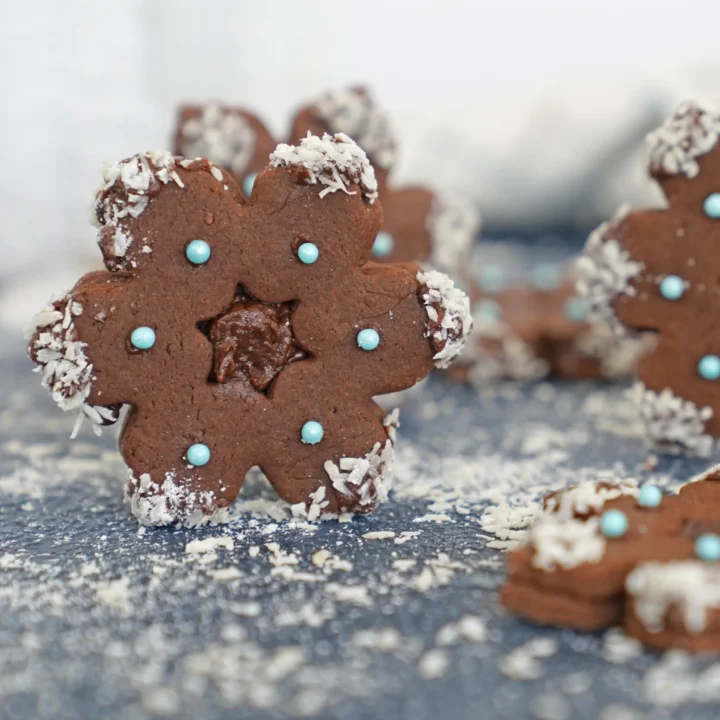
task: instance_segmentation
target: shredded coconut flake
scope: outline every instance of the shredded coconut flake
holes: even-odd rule
[[[270,156],[270,166],[275,167],[284,167],[299,166],[305,168],[308,176],[303,180],[310,184],[319,183],[326,186],[320,193],[321,198],[328,194],[339,190],[348,194],[356,194],[348,189],[352,185],[357,185],[372,205],[377,197],[377,183],[373,169],[364,150],[345,134],[339,133],[333,136],[326,133],[320,138],[309,133],[307,137],[301,140],[298,146],[280,144]]]
[[[42,385],[49,390],[52,398],[62,411],[80,411],[70,438],[76,437],[85,416],[95,423],[99,434],[99,426],[119,419],[115,408],[88,405],[86,401],[91,392],[93,376],[93,367],[86,353],[87,344],[78,340],[73,318],[80,316],[83,311],[83,306],[67,294],[64,298],[52,301],[35,316],[27,332],[31,339],[31,350],[42,376]]]
[[[126,500],[130,505],[132,513],[143,526],[180,525],[190,527],[221,524],[230,521],[229,508],[215,508],[215,495],[210,491],[194,492],[177,483],[175,474],[171,471],[166,473],[164,481],[160,484],[153,481],[150,475],[145,472],[137,479],[128,468],[128,479],[125,490]]]
[[[542,516],[531,528],[529,532],[530,543],[534,549],[532,564],[539,569],[551,571],[558,567],[565,569],[573,568],[585,563],[597,563],[603,556],[605,549],[605,540],[599,531],[599,520],[593,517],[586,521],[571,519],[562,519],[551,516]]]
[[[711,454],[715,443],[712,437],[705,432],[706,423],[713,417],[713,411],[711,407],[700,408],[695,404],[676,395],[668,388],[658,393],[646,388],[643,383],[637,382],[631,392],[631,397],[637,406],[648,438],[653,445],[666,451],[686,452],[701,457],[706,457]]]
[[[367,92],[358,88],[348,88],[327,93],[316,102],[315,109],[320,118],[325,122],[332,133],[343,133],[353,138],[373,160],[378,167],[387,170],[395,162],[396,148],[396,141],[386,114],[381,111]]]
[[[481,221],[479,211],[471,204],[460,200],[453,196],[435,197],[426,221],[426,227],[431,239],[432,253],[429,264],[447,272],[462,274],[466,272],[467,262],[474,240],[480,229]]]
[[[342,457],[337,465],[331,461],[325,462],[324,467],[336,491],[348,497],[356,498],[360,506],[371,507],[378,503],[387,501],[393,478],[395,431],[398,425],[398,409],[396,409],[382,421],[389,436],[384,444],[376,442],[371,451],[361,458]]]
[[[537,357],[531,347],[521,338],[514,331],[508,324],[477,315],[474,319],[473,341],[468,344],[468,355],[471,362],[469,380],[475,387],[482,388],[501,379],[524,381],[534,381],[545,377],[549,372],[549,365],[544,359]]]
[[[656,343],[656,339],[650,334],[638,335],[620,334],[612,327],[606,323],[590,322],[587,330],[580,335],[575,343],[577,351],[591,358],[596,358],[599,362],[601,375],[610,379],[616,379],[630,376],[634,371],[640,358],[651,351]]]
[[[453,281],[445,274],[437,271],[417,272],[416,278],[421,287],[421,294],[429,320],[425,334],[431,340],[436,351],[433,359],[437,368],[446,368],[462,352],[473,325],[468,296],[454,285]]]
[[[685,102],[680,105],[672,116],[659,128],[648,135],[646,139],[650,171],[657,174],[672,175],[683,174],[690,178],[697,176],[699,169],[697,158],[710,152],[716,145],[720,136],[720,114],[715,110],[694,102]]]
[[[579,515],[595,514],[601,510],[606,502],[624,496],[638,497],[639,491],[637,481],[633,479],[614,479],[612,480],[588,481],[549,497],[546,503],[546,512],[557,516],[563,519],[571,519]]]
[[[644,264],[633,260],[618,240],[613,238],[615,230],[629,212],[629,207],[623,206],[617,212],[612,221],[601,224],[588,238],[583,254],[577,261],[576,268],[578,275],[577,292],[588,301],[590,319],[602,323],[607,323],[618,333],[624,332],[623,326],[619,323],[612,306],[615,299],[621,295],[634,296],[636,291],[630,283],[644,269]]]
[[[218,105],[212,104],[203,108],[201,116],[186,120],[181,127],[181,154],[189,158],[203,157],[237,175],[243,174],[247,169],[255,154],[256,146],[256,133],[247,119],[236,110]],[[217,169],[217,174],[211,170],[218,181],[222,181],[222,173]]]
[[[103,183],[96,192],[94,205],[95,217],[99,226],[104,226],[105,230],[101,231],[101,239],[109,234],[112,244],[105,249],[117,269],[125,266],[124,259],[134,240],[129,228],[129,222],[142,214],[161,185],[165,185],[173,182],[183,189],[184,185],[176,170],[176,160],[168,151],[152,151],[139,154],[115,164],[106,164],[103,169]]]
[[[667,562],[651,562],[640,565],[629,574],[626,581],[626,589],[631,597],[636,614],[649,631],[656,632],[663,629],[665,616],[673,605],[682,612],[686,629],[693,634],[701,633],[706,627],[708,611],[720,608],[720,567],[697,560]]]

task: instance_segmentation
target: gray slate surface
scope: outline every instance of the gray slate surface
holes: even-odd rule
[[[74,420],[57,412],[18,350],[0,360],[3,402],[0,423],[0,718],[279,718],[301,716],[359,719],[572,718],[717,718],[717,705],[673,704],[670,689],[686,700],[720,698],[720,680],[700,675],[713,659],[696,660],[674,672],[658,672],[659,656],[647,652],[623,665],[603,660],[603,636],[537,628],[501,613],[495,595],[503,579],[501,552],[486,546],[492,538],[478,523],[486,507],[505,494],[520,504],[534,501],[549,487],[562,486],[615,466],[619,473],[638,474],[647,457],[619,388],[583,384],[507,390],[481,399],[437,377],[404,406],[400,441],[397,490],[391,502],[369,518],[297,527],[260,479],[249,482],[235,521],[230,526],[196,529],[152,529],[142,533],[122,503],[122,471],[111,432],[96,440],[86,427],[78,441],[67,439]],[[522,680],[504,675],[498,668],[508,653],[537,637],[557,642],[557,652],[537,661],[538,680]],[[490,630],[487,640],[465,639],[446,647],[438,645],[437,631],[467,614],[482,619]],[[661,458],[654,477],[671,485],[706,467],[706,462]],[[232,537],[234,549],[218,548],[216,557],[185,553],[187,542],[213,536]],[[352,569],[323,572],[310,558],[323,547],[352,564]],[[264,544],[275,542],[298,563],[281,567]],[[396,537],[370,541],[362,536],[369,531],[394,531]],[[416,560],[412,570],[393,568],[397,559]],[[420,534],[396,544],[405,530]]]

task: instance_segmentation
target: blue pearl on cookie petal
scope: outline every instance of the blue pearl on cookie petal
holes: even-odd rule
[[[713,381],[720,378],[720,356],[710,354],[702,357],[698,364],[698,371],[702,378],[706,380]]]
[[[502,309],[500,305],[497,301],[490,299],[485,299],[477,301],[473,306],[472,311],[473,317],[479,320],[490,321],[499,321],[502,315]]]
[[[715,562],[720,560],[720,537],[713,533],[706,533],[698,537],[695,543],[695,555],[701,560],[708,562]]]
[[[547,262],[539,264],[532,269],[531,274],[532,282],[537,289],[544,291],[550,291],[555,289],[559,286],[560,280],[560,274],[557,267],[554,263]]]
[[[484,292],[491,293],[496,293],[502,291],[506,285],[506,276],[505,272],[500,266],[494,265],[487,265],[480,271],[479,280],[480,287]]]
[[[704,212],[709,218],[716,219],[720,218],[720,193],[711,193],[705,200],[703,206]]]
[[[200,265],[205,263],[209,260],[211,253],[210,245],[205,240],[196,239],[193,240],[187,245],[185,253],[188,260],[195,265]]]
[[[317,421],[308,421],[303,426],[301,430],[301,439],[304,444],[317,444],[323,439],[324,433],[323,426]]]
[[[305,264],[311,264],[315,263],[319,256],[319,251],[316,245],[309,242],[305,242],[298,247],[297,254],[299,260]]]
[[[197,443],[190,446],[187,451],[186,456],[189,464],[197,467],[206,465],[209,461],[211,456],[210,448],[206,445],[201,443]]]
[[[637,502],[641,507],[650,508],[655,508],[659,506],[662,500],[662,492],[657,486],[651,485],[645,485],[640,490]]]
[[[367,328],[360,331],[357,335],[357,345],[362,349],[366,351],[373,351],[379,346],[380,340],[379,334],[375,329]]]
[[[661,296],[667,300],[674,301],[680,299],[683,295],[685,291],[685,284],[681,277],[674,275],[668,275],[660,283],[659,289]]]
[[[588,303],[583,297],[575,295],[570,297],[565,301],[564,308],[564,312],[567,318],[574,322],[580,323],[585,321],[587,318],[589,310]]]
[[[243,181],[243,191],[246,197],[250,197],[258,174],[257,172],[253,173],[249,173]]]
[[[381,230],[376,237],[372,250],[372,256],[379,258],[383,258],[388,256],[393,252],[395,244],[394,239],[388,231]]]
[[[148,350],[154,346],[156,339],[155,331],[151,328],[146,326],[141,326],[132,331],[130,339],[131,344],[138,350]]]
[[[614,539],[622,537],[627,532],[628,526],[628,520],[626,515],[622,511],[615,509],[610,509],[603,514],[600,521],[600,529],[603,535],[609,538]]]

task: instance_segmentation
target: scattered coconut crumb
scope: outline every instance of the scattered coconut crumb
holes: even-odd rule
[[[440,678],[445,675],[449,668],[450,662],[447,652],[437,649],[433,649],[425,653],[420,659],[418,665],[418,671],[421,677],[427,680]]]

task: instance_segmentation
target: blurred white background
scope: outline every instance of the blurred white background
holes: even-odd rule
[[[2,110],[0,120],[5,146],[0,205],[0,240],[3,250],[0,321],[23,324],[26,305],[39,304],[99,258],[86,217],[103,160],[117,160],[138,151],[168,146],[176,105],[183,100],[222,100],[254,108],[282,140],[293,107],[328,88],[366,81],[389,112],[402,139],[398,180],[416,179],[465,192],[477,200],[488,224],[505,227],[595,221],[626,196],[641,202],[644,196],[637,140],[684,97],[713,98],[718,77],[720,4],[710,2],[554,1],[522,0],[366,0],[362,3],[228,0],[28,0],[6,3],[0,41]],[[34,264],[33,281],[24,273]]]

